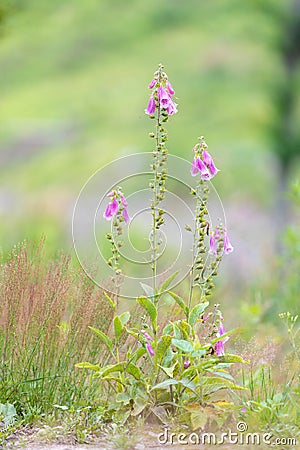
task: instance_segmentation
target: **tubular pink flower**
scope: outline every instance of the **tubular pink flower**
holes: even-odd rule
[[[161,84],[158,89],[157,91],[159,100],[160,100],[160,104],[161,108],[167,109],[169,105],[170,101],[171,100],[169,95]]]
[[[156,80],[154,77],[153,79],[149,85],[148,86],[149,89],[151,89],[155,86],[156,82]]]
[[[108,197],[112,197],[116,195],[116,191],[112,191],[108,193],[107,196]]]
[[[166,109],[167,109],[168,114],[170,115],[174,114],[178,112],[177,108],[177,104],[171,99],[173,98],[170,98],[169,103]]]
[[[148,352],[151,356],[154,356],[155,353],[151,345],[152,344],[146,343],[146,348]]]
[[[153,341],[153,338],[144,330],[140,331],[142,332],[145,338],[149,341]]]
[[[111,219],[113,214],[112,215],[111,208],[111,204],[109,203],[106,208],[105,213],[104,211],[103,217],[107,219],[108,220],[110,220]]]
[[[213,233],[210,237],[210,246],[209,253],[213,255],[217,255],[217,242],[215,237]]]
[[[227,254],[231,253],[234,249],[234,248],[231,244],[229,240],[228,234],[226,229],[224,227],[224,250],[225,254]]]
[[[212,177],[210,173],[202,160],[199,156],[195,156],[197,157],[194,157],[191,170],[191,175],[194,176],[198,174],[199,171],[200,173],[201,179],[205,180],[209,180]]]
[[[190,365],[190,361],[189,360],[185,360],[187,361],[184,361],[184,369],[187,369]]]
[[[127,225],[130,221],[130,218],[128,214],[126,207],[124,210],[123,208],[122,214],[125,222]]]
[[[208,167],[212,176],[213,176],[220,170],[218,169],[217,169],[211,156],[208,152],[204,149],[202,153],[202,157],[204,162]]]
[[[197,162],[197,158],[195,156],[192,163],[191,171],[190,169],[190,171],[192,176],[196,176],[198,174],[199,170]]]
[[[103,217],[109,220],[113,217],[113,215],[117,214],[119,206],[116,197],[114,197],[113,200],[111,200],[107,206],[105,211],[103,215]],[[115,193],[114,194],[115,196]]]
[[[216,345],[216,355],[219,356],[224,356],[225,354],[225,349],[224,345],[229,339],[229,337],[228,336],[223,339],[217,342]],[[224,324],[220,323],[219,328],[219,330],[217,334],[217,337],[221,337],[224,333],[225,335],[225,330],[223,325]]]
[[[146,110],[145,108],[145,113],[149,115],[155,114],[154,113],[156,108],[156,104],[153,96],[152,94],[151,96],[148,103]]]
[[[168,91],[172,96],[175,92],[170,82],[168,80],[167,85],[167,87]]]
[[[128,206],[128,203],[123,193],[120,194],[121,201],[123,206],[126,207]]]
[[[204,180],[208,180],[212,178],[212,177],[208,170],[206,166],[200,157],[196,157],[198,168],[200,172],[201,179]]]

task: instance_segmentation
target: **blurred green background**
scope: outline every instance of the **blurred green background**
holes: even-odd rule
[[[50,0],[1,0],[0,5],[0,158],[1,174],[0,197],[0,229],[1,247],[5,253],[14,243],[25,238],[35,239],[45,232],[50,255],[60,248],[72,253],[71,216],[77,195],[89,176],[112,159],[135,152],[153,150],[148,135],[153,123],[143,114],[149,95],[147,87],[158,64],[163,63],[176,92],[179,114],[168,123],[170,152],[188,159],[198,136],[203,134],[221,172],[214,182],[225,206],[229,231],[236,252],[224,263],[224,275],[230,274],[231,284],[242,284],[254,279],[276,250],[277,235],[287,222],[287,204],[284,193],[290,181],[299,176],[300,107],[299,32],[300,2],[289,0],[209,0],[154,0],[150,2],[141,0]]]

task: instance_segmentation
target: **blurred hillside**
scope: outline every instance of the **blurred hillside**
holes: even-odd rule
[[[4,4],[0,43],[0,124],[0,158],[1,174],[0,197],[0,242],[4,250],[25,237],[35,237],[45,232],[52,249],[64,248],[71,252],[70,218],[77,194],[90,175],[104,164],[119,156],[142,151],[151,151],[151,143],[147,134],[152,124],[144,114],[149,93],[147,87],[159,62],[163,63],[175,88],[180,111],[168,124],[170,152],[188,159],[198,136],[204,134],[218,166],[222,170],[214,183],[222,197],[236,247],[241,249],[237,265],[248,270],[248,256],[253,267],[261,260],[261,252],[270,252],[272,236],[270,229],[276,220],[270,216],[273,210],[279,170],[273,147],[272,131],[278,121],[278,105],[276,93],[286,81],[286,72],[282,55],[282,47],[287,38],[286,24],[289,18],[292,0],[254,0],[250,2],[213,0],[165,1],[78,0],[68,1],[7,0]],[[295,84],[295,97],[300,88],[299,69]],[[300,102],[297,103],[295,125],[300,117]],[[262,246],[257,245],[258,235]]]

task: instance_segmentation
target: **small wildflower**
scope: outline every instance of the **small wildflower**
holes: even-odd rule
[[[156,82],[156,80],[154,77],[153,79],[149,85],[148,86],[149,89],[151,89],[155,86]]]
[[[185,360],[187,361],[184,361],[184,369],[187,369],[190,365],[190,361],[189,360]]]
[[[169,94],[173,95],[175,92],[170,82],[168,80],[167,85],[167,87]]]
[[[156,107],[156,105],[153,95],[151,95],[151,96],[148,103],[146,110],[145,108],[145,113],[149,115],[153,115],[155,111]]]
[[[114,216],[113,215],[117,214],[119,206],[116,198],[114,195],[114,197],[109,204],[108,204],[103,216],[108,220],[112,220],[110,219]],[[109,195],[110,197],[112,196],[110,195]]]
[[[130,218],[129,216],[126,208],[124,208],[122,212],[122,215],[126,224],[128,224],[130,222]]]
[[[194,176],[195,176],[200,172],[201,179],[206,180],[208,180],[212,178],[212,176],[208,169],[202,160],[199,156],[195,156],[193,160],[191,171],[191,175]]]
[[[150,343],[146,343],[146,348],[148,352],[150,355],[150,356],[154,356],[155,353]]]
[[[220,170],[215,167],[215,166],[212,158],[210,154],[204,149],[202,153],[202,157],[204,162],[207,166],[208,167],[211,174],[213,176]]]
[[[234,248],[231,244],[229,240],[228,233],[225,227],[224,229],[224,250],[225,254],[227,254],[231,253],[234,249]]]
[[[121,206],[123,206],[122,215],[126,223],[130,222],[130,218],[129,216],[126,208],[128,205],[127,201],[123,193],[119,191],[115,190],[108,193],[107,196],[111,199],[107,206],[103,215],[104,219],[111,220],[113,216],[118,214],[120,205]]]
[[[153,341],[153,338],[144,330],[141,331],[145,338],[149,341]]]
[[[225,337],[225,338],[221,340],[216,343],[216,355],[219,356],[224,356],[225,354],[225,349],[224,345],[229,339],[229,337]],[[217,337],[221,337],[225,332],[224,327],[222,323],[220,323],[219,328],[219,330],[217,334]]]
[[[216,242],[215,234],[211,234],[210,239],[210,246],[209,253],[213,255],[217,255],[217,240]]]

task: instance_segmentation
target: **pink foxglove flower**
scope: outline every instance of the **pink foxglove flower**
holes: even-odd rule
[[[153,79],[148,86],[149,89],[152,89],[155,85],[157,80],[154,78]]]
[[[209,253],[213,255],[217,255],[217,241],[215,237],[215,234],[211,234],[210,237],[210,242],[209,240],[210,246]]]
[[[213,176],[219,171],[214,164],[213,160],[210,154],[204,149],[202,153],[202,157],[205,164],[206,164],[209,169],[212,176]]]
[[[126,208],[124,208],[122,212],[122,215],[126,224],[128,224],[130,222],[130,218],[129,216]]]
[[[189,360],[185,360],[187,361],[184,361],[184,369],[187,369],[190,365],[190,361]]]
[[[225,354],[225,349],[224,345],[229,339],[229,337],[228,336],[223,339],[218,341],[216,344],[216,355],[219,356],[224,356]],[[224,327],[222,323],[220,323],[219,328],[219,330],[217,334],[217,337],[221,337],[225,332]]]
[[[154,356],[155,353],[150,343],[146,343],[146,348],[148,352],[151,356]]]
[[[117,214],[119,206],[116,198],[114,195],[114,197],[108,205],[103,215],[103,217],[109,220],[113,217],[113,215]],[[107,196],[110,196],[111,198],[111,193]]]
[[[121,193],[120,196],[122,204],[125,208],[128,206],[128,203],[123,193]]]
[[[170,95],[167,93],[162,84],[161,84],[157,90],[158,96],[160,103],[161,108],[163,108],[167,109],[170,102]]]
[[[193,176],[197,175],[199,172],[202,180],[208,180],[213,177],[212,176],[209,171],[208,169],[200,157],[201,156],[195,156],[192,163],[191,174]]]
[[[170,82],[168,80],[167,85],[167,87],[169,94],[173,95],[175,92]]]
[[[224,250],[225,254],[227,254],[231,253],[234,249],[234,248],[231,244],[229,240],[228,234],[226,229],[224,227]]]
[[[141,331],[145,338],[149,341],[153,341],[153,338],[144,330]]]
[[[153,115],[155,111],[156,107],[156,105],[153,95],[151,95],[151,96],[148,103],[146,110],[145,108],[145,113],[149,115]]]

